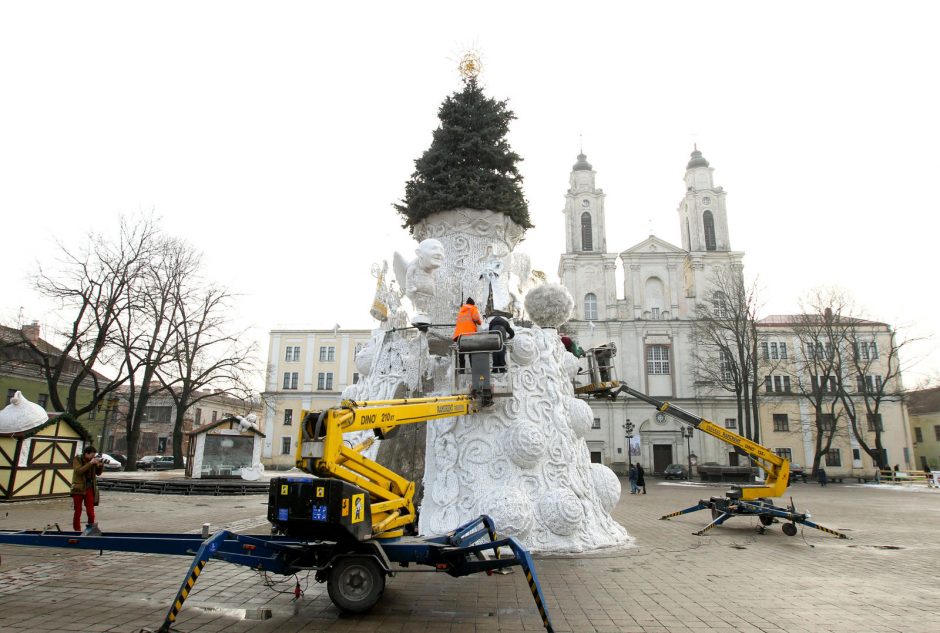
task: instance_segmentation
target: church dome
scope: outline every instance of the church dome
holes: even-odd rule
[[[586,161],[586,156],[581,152],[577,157],[577,162],[573,166],[573,171],[592,171],[592,165]]]
[[[690,169],[696,167],[709,167],[709,163],[703,156],[701,152],[696,147],[691,154],[691,157],[686,169]]]

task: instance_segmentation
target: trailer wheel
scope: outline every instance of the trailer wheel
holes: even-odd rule
[[[351,613],[361,613],[369,610],[378,602],[384,591],[386,578],[385,573],[373,558],[348,556],[339,558],[331,568],[327,584],[328,592],[332,602],[343,611]]]
[[[760,523],[764,526],[771,526],[774,520],[774,517],[770,515],[759,515],[759,519]]]
[[[785,523],[782,527],[784,534],[788,536],[795,536],[797,533],[797,528],[795,524],[791,523]]]

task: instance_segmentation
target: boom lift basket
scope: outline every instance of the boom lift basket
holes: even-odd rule
[[[575,383],[575,390],[577,394],[599,397],[608,397],[610,390],[619,385],[619,380],[613,359],[617,353],[616,343],[611,342],[604,345],[588,349],[585,354],[588,364],[588,368],[579,370],[578,377],[586,377],[586,383],[582,384],[580,380]]]
[[[481,398],[483,406],[491,405],[493,397],[507,397],[512,395],[511,369],[509,354],[501,332],[493,331],[459,336],[453,348],[454,392],[458,393],[468,388],[470,395]],[[501,353],[505,361],[504,366],[494,366],[492,362],[493,357]],[[464,358],[464,366],[460,367],[461,354]],[[462,381],[461,376],[469,376],[469,381]]]

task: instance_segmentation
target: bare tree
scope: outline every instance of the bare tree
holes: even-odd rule
[[[799,353],[795,353],[794,374],[797,395],[804,399],[812,410],[815,439],[812,472],[817,473],[823,457],[830,451],[832,444],[840,429],[840,424],[845,412],[841,404],[840,394],[844,391],[844,381],[846,373],[846,349],[850,330],[855,319],[846,313],[851,310],[851,303],[844,293],[835,289],[816,289],[803,301],[802,312],[796,319],[794,331],[800,347]]]
[[[904,395],[900,381],[901,365],[901,350],[915,340],[911,339],[897,340],[897,333],[886,324],[856,319],[848,323],[846,329],[847,357],[845,379],[839,394],[850,428],[859,445],[880,469],[890,468],[886,458],[883,442],[884,427],[882,422],[881,407],[885,402],[900,401]],[[887,334],[887,345],[881,344],[877,335],[880,332]],[[855,380],[855,389],[850,389],[853,376]],[[869,441],[870,433],[874,433],[874,441]]]
[[[759,402],[762,383],[759,350],[761,336],[757,328],[757,313],[759,308],[756,284],[746,285],[740,267],[717,268],[713,273],[711,281],[712,295],[708,300],[699,304],[692,329],[694,370],[697,384],[730,392],[735,396],[741,434],[755,441],[760,442]]]
[[[182,444],[183,429],[186,412],[200,401],[223,394],[246,401],[254,397],[250,386],[252,375],[257,369],[254,344],[241,344],[245,332],[232,332],[230,316],[232,312],[230,301],[232,296],[227,290],[217,287],[201,288],[194,277],[179,277],[173,290],[177,308],[174,329],[175,343],[170,361],[159,370],[158,375],[164,388],[174,401],[176,411],[173,430],[173,451],[175,468],[183,467]]]
[[[135,470],[142,422],[146,419],[147,409],[150,398],[164,389],[158,377],[159,368],[172,360],[177,340],[175,326],[180,307],[176,299],[176,288],[198,270],[199,258],[187,244],[175,239],[161,236],[157,242],[156,252],[146,264],[138,285],[127,288],[126,299],[128,308],[117,322],[117,334],[114,344],[123,351],[125,365],[128,369],[128,377],[124,393],[127,399],[128,409],[125,421],[127,440],[127,470]]]
[[[54,337],[62,350],[53,350],[23,335],[17,345],[28,352],[29,361],[37,366],[47,385],[52,409],[77,417],[94,410],[128,379],[127,367],[113,345],[113,335],[119,322],[129,309],[128,297],[140,281],[153,254],[156,229],[152,220],[133,221],[122,217],[118,239],[114,241],[99,234],[90,234],[79,249],[73,250],[60,243],[61,258],[58,266],[47,269],[41,267],[33,282],[42,296],[52,300],[61,314],[67,315],[68,323],[55,333]],[[91,400],[79,403],[80,390],[91,386]],[[99,370],[117,372],[113,379],[106,378]]]

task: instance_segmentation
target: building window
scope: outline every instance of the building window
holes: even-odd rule
[[[761,352],[763,360],[774,360],[787,359],[787,344],[784,342],[761,342]]]
[[[196,408],[195,417],[195,423],[196,425],[200,424],[201,420],[202,412],[201,408]]]
[[[152,423],[169,423],[171,419],[171,415],[172,407],[168,406],[146,406],[144,411],[145,421]]]
[[[860,449],[852,449],[853,461],[860,461],[861,457]]]
[[[211,416],[211,421],[213,422],[217,421],[218,416],[218,412],[214,410],[213,409]]]
[[[857,377],[857,390],[859,393],[880,394],[883,386],[882,380],[882,376],[878,375],[869,375],[861,376],[861,375]]]
[[[651,309],[651,319],[654,320],[660,320],[660,310],[658,307],[654,307],[652,308]]]
[[[834,432],[836,429],[836,417],[832,414],[827,414],[823,413],[825,414],[820,414],[820,425],[822,430],[828,432]]]
[[[924,441],[923,439],[923,435],[922,430],[920,427],[914,427],[915,441],[915,442],[920,443]]]
[[[836,381],[836,377],[827,375],[819,376],[811,376],[813,383],[814,391],[820,393],[830,393],[834,394],[838,393],[838,387]]]
[[[706,250],[711,251],[716,251],[716,242],[714,222],[712,213],[708,209],[703,214],[703,223],[705,240]]]
[[[732,382],[734,377],[733,367],[734,367],[732,356],[729,351],[724,350],[719,351],[719,368],[721,373],[722,379],[727,382]]]
[[[735,418],[725,418],[724,423],[725,428],[731,430],[737,430],[737,422]]]
[[[882,432],[884,431],[881,414],[879,413],[877,414],[867,414],[868,430],[870,432],[876,432],[874,431]]]
[[[587,211],[581,214],[581,231],[582,251],[593,251],[592,228],[592,223],[591,216]]]
[[[647,350],[647,373],[650,375],[666,375],[670,374],[669,349],[666,345],[650,345]]]
[[[773,419],[774,431],[779,432],[785,432],[789,431],[789,427],[788,414],[773,414]]]
[[[292,419],[293,409],[284,409],[284,418],[283,423],[286,427],[292,425]]]
[[[352,378],[352,384],[358,384],[360,378],[360,374],[358,372],[354,372]]]
[[[792,462],[792,449],[788,448],[777,448],[773,450],[778,456]]]
[[[595,293],[589,293],[585,295],[584,304],[584,320],[593,321],[598,319],[597,308],[597,299]]]
[[[335,360],[335,346],[321,346],[319,349],[319,360],[323,362],[331,362]]]
[[[719,291],[715,291],[712,298],[714,316],[717,318],[727,318],[729,314],[728,302],[725,293]]]
[[[48,399],[48,394],[40,393],[37,399],[37,404],[43,408],[43,409],[47,409]],[[93,419],[93,417],[90,418]]]
[[[591,428],[596,430],[601,428],[601,422],[600,418],[595,417],[592,422],[592,426]]]
[[[326,361],[326,353],[327,347],[323,346],[322,345],[319,349],[319,361],[323,362]]]
[[[791,385],[790,376],[786,375],[777,375],[771,376],[765,376],[765,392],[769,394],[774,392],[781,393],[791,393]]]
[[[858,342],[854,343],[854,351],[857,360],[873,360],[878,358],[878,353],[877,344],[874,340],[869,342]]]
[[[281,448],[281,455],[291,455],[291,442],[292,438],[288,436],[289,437],[282,437]]]
[[[935,439],[940,442],[940,425],[934,425]]]
[[[296,362],[300,360],[300,346],[289,346],[286,348],[285,361],[290,362]]]
[[[8,405],[11,403],[12,399],[15,395],[17,390],[14,388],[10,389],[8,389],[6,403]]]
[[[317,390],[333,390],[333,372],[319,372],[318,377]]]
[[[842,466],[840,449],[830,449],[825,456],[825,460],[826,466],[836,467],[840,467]]]
[[[284,375],[283,385],[283,389],[288,390],[294,390],[298,389],[299,372],[285,372]]]

